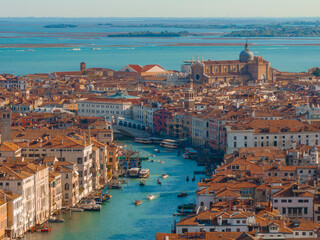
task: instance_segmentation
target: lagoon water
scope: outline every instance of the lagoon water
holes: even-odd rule
[[[69,19],[31,18],[27,19],[11,18],[1,18],[0,23],[0,73],[12,73],[18,75],[23,75],[33,73],[48,73],[56,71],[74,71],[79,70],[79,63],[85,61],[88,67],[102,67],[117,70],[128,64],[159,64],[169,70],[180,70],[180,66],[183,60],[190,60],[197,55],[206,59],[219,60],[238,59],[239,52],[243,50],[243,46],[203,46],[205,44],[244,44],[245,38],[223,38],[222,33],[233,31],[233,29],[215,29],[140,27],[119,27],[120,25],[135,24],[169,23],[180,24],[186,23],[191,24],[211,23],[213,24],[232,23],[247,24],[261,22],[271,22],[276,20],[256,19],[132,19],[111,18],[103,19]],[[282,71],[306,71],[312,67],[320,65],[320,38],[252,38],[248,41],[256,46],[250,47],[255,55],[260,55],[271,62],[271,66]],[[181,31],[187,31],[194,33],[211,34],[211,35],[174,38],[130,38],[126,37],[118,38],[108,37],[106,34],[120,32],[147,31],[158,32],[166,30],[174,32]],[[77,24],[78,28],[44,28],[43,25],[60,23]],[[114,27],[106,26],[99,26],[98,23],[107,23],[118,24]],[[202,46],[177,46],[177,44],[197,44]],[[80,48],[80,51],[74,51],[73,48]],[[101,48],[96,51],[92,48]]]
[[[177,150],[169,153],[165,153],[163,148],[159,148],[159,145],[145,145],[127,142],[126,144],[134,150],[139,150],[144,155],[156,154],[156,157],[148,157],[155,160],[156,162],[144,161],[141,167],[150,169],[150,176],[146,181],[146,186],[141,187],[139,184],[140,179],[129,179],[128,187],[126,184],[122,190],[110,190],[112,196],[111,200],[103,205],[100,212],[76,212],[65,216],[66,223],[57,223],[51,224],[52,230],[50,233],[30,233],[26,236],[25,240],[98,240],[102,239],[119,240],[129,240],[133,239],[148,240],[155,239],[156,232],[171,232],[171,227],[177,217],[173,217],[173,211],[177,212],[177,205],[185,203],[191,203],[195,201],[195,190],[198,182],[203,175],[196,175],[196,181],[192,183],[193,170],[203,170],[203,167],[198,167],[195,161],[183,159],[181,156],[177,156]],[[178,198],[177,195],[183,191],[188,192],[188,196],[184,198]],[[150,193],[158,197],[152,201],[148,201],[146,197]],[[144,202],[139,206],[135,206],[134,201],[139,199]],[[165,173],[170,176],[165,179],[161,179],[161,175]],[[159,153],[154,153],[154,148],[158,148],[162,151]],[[160,176],[161,185],[157,185],[157,180]],[[190,181],[186,182],[186,175],[190,176]],[[164,165],[159,163],[160,160],[165,161]]]

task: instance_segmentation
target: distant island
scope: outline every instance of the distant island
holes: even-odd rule
[[[253,29],[247,30],[243,30],[233,31],[230,33],[225,34],[224,37],[320,37],[320,27],[317,25],[310,27],[312,26],[294,26],[275,24],[277,25],[266,25],[257,27]]]
[[[110,37],[181,37],[192,36],[196,36],[196,34],[192,34],[187,31],[175,32],[167,32],[169,31],[159,32],[141,31],[137,31],[139,32],[132,32],[117,34],[111,34],[107,36]]]
[[[68,24],[52,24],[43,26],[45,28],[74,28],[78,27],[78,25]]]

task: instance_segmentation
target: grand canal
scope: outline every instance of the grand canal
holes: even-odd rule
[[[186,175],[192,178],[194,170],[203,170],[203,167],[198,167],[195,161],[183,159],[181,156],[177,156],[177,150],[170,152],[164,152],[162,147],[160,153],[154,153],[154,149],[160,147],[155,145],[143,145],[127,141],[123,143],[135,150],[139,150],[144,155],[148,155],[150,159],[154,159],[156,162],[144,161],[141,167],[150,169],[150,177],[146,181],[146,186],[139,186],[139,179],[129,179],[128,185],[124,185],[123,190],[111,190],[112,197],[111,201],[104,204],[100,212],[76,212],[71,214],[65,215],[65,223],[59,223],[51,224],[52,230],[50,233],[30,233],[24,239],[31,240],[41,240],[45,239],[56,240],[80,240],[115,239],[119,240],[126,239],[135,239],[148,240],[155,239],[156,232],[170,232],[175,219],[178,220],[173,214],[179,204],[194,202],[197,183],[202,176],[196,174],[196,181],[192,181],[186,182]],[[170,176],[165,179],[161,179],[162,185],[157,185],[157,180],[164,172]],[[183,191],[189,192],[187,198],[177,198],[177,195]],[[154,194],[157,198],[151,201],[147,200],[146,195],[150,193]],[[139,206],[135,206],[134,201],[138,199],[144,202]],[[160,160],[165,161],[164,165],[159,163]],[[150,157],[151,154],[155,154],[155,157]]]

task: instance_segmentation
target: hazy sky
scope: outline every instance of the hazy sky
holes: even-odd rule
[[[0,0],[1,6],[1,17],[27,17],[31,16],[38,17],[319,17],[320,7],[320,0]]]

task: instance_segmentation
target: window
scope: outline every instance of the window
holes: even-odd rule
[[[67,182],[65,185],[65,190],[69,190],[69,184]]]
[[[82,158],[77,158],[77,162],[78,164],[82,164]]]
[[[9,182],[6,182],[6,186],[9,186]]]
[[[286,208],[282,208],[282,214],[286,214]]]
[[[308,214],[308,208],[305,207],[304,210],[304,214]]]

